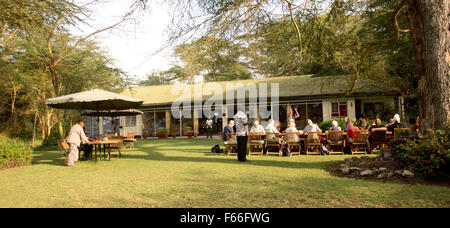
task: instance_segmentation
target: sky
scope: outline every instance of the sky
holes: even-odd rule
[[[139,79],[146,79],[146,75],[153,71],[164,70],[170,68],[172,48],[166,48],[158,52],[161,48],[165,46],[167,38],[164,31],[171,21],[167,6],[163,4],[157,4],[158,8],[153,5],[152,9],[141,10],[134,14],[133,20],[127,21],[114,29],[103,32],[95,36],[94,40],[114,59],[114,66],[120,68],[129,76]],[[129,10],[133,0],[101,0],[87,6],[92,11],[89,22],[89,26],[85,25],[78,25],[77,28],[71,28],[72,32],[77,35],[86,35],[97,29],[103,28],[109,26],[118,22]],[[92,1],[83,0],[79,0],[78,4],[84,4]]]

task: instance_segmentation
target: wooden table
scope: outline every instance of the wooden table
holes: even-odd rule
[[[110,155],[111,149],[111,145],[116,144],[122,144],[124,140],[120,139],[111,139],[107,140],[97,140],[91,141],[86,144],[91,145],[95,146],[94,147],[95,155],[95,160],[97,160],[97,149],[101,154],[102,146],[103,145],[104,158],[106,158],[106,152],[108,152],[108,160],[110,160],[111,154]],[[121,156],[120,149],[119,151],[119,157]]]

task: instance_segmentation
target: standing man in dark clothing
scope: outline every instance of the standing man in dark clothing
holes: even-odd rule
[[[213,139],[212,138],[212,134],[213,122],[211,119],[212,118],[208,118],[206,122],[207,140],[209,138]]]
[[[244,112],[240,111],[239,110],[235,116],[234,115],[234,120],[236,128],[237,143],[238,161],[243,162],[247,162],[250,161],[246,159],[247,146],[248,136],[248,120],[247,116]]]

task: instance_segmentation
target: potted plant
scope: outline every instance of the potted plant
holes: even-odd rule
[[[156,137],[157,136],[157,132],[152,132],[151,135],[152,137]]]
[[[194,132],[193,135],[194,133],[194,137],[195,139],[198,135],[198,132]]]
[[[193,131],[190,130],[186,132],[187,136],[190,138],[192,138],[193,134]]]
[[[173,136],[171,137],[175,139],[176,137],[176,130],[175,129],[177,128],[172,128],[170,131],[170,135]]]
[[[146,139],[147,139],[147,138],[149,135],[150,134],[146,131],[144,131],[143,134],[143,138]]]
[[[158,129],[156,133],[157,137],[160,138],[166,138],[168,137],[169,131],[167,128],[158,128]]]

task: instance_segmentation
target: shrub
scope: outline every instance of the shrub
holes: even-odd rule
[[[37,151],[59,150],[59,148],[57,144],[57,140],[60,140],[60,137],[58,131],[55,130],[51,132],[50,136],[46,137],[42,142],[40,146],[35,147],[34,150]]]
[[[15,167],[27,164],[29,164],[32,158],[32,148],[26,143],[20,140],[14,139],[10,139],[6,140],[0,140],[0,168],[8,168]]]
[[[158,128],[157,131],[157,136],[164,135],[168,135],[169,134],[169,130],[166,128]]]
[[[426,178],[443,178],[447,179],[450,178],[450,144],[449,140],[450,124],[446,123],[443,130],[428,131],[421,137],[414,140],[410,139],[397,140],[397,144],[394,148],[395,151],[394,156],[414,170],[417,175]]]
[[[323,130],[329,130],[331,127],[331,122],[334,120],[327,120],[329,121],[320,122],[322,123],[318,124],[319,128]],[[346,125],[345,119],[335,119],[342,130],[344,129],[345,123]],[[353,123],[356,127],[356,121],[357,123],[356,119],[354,122],[353,120]]]

